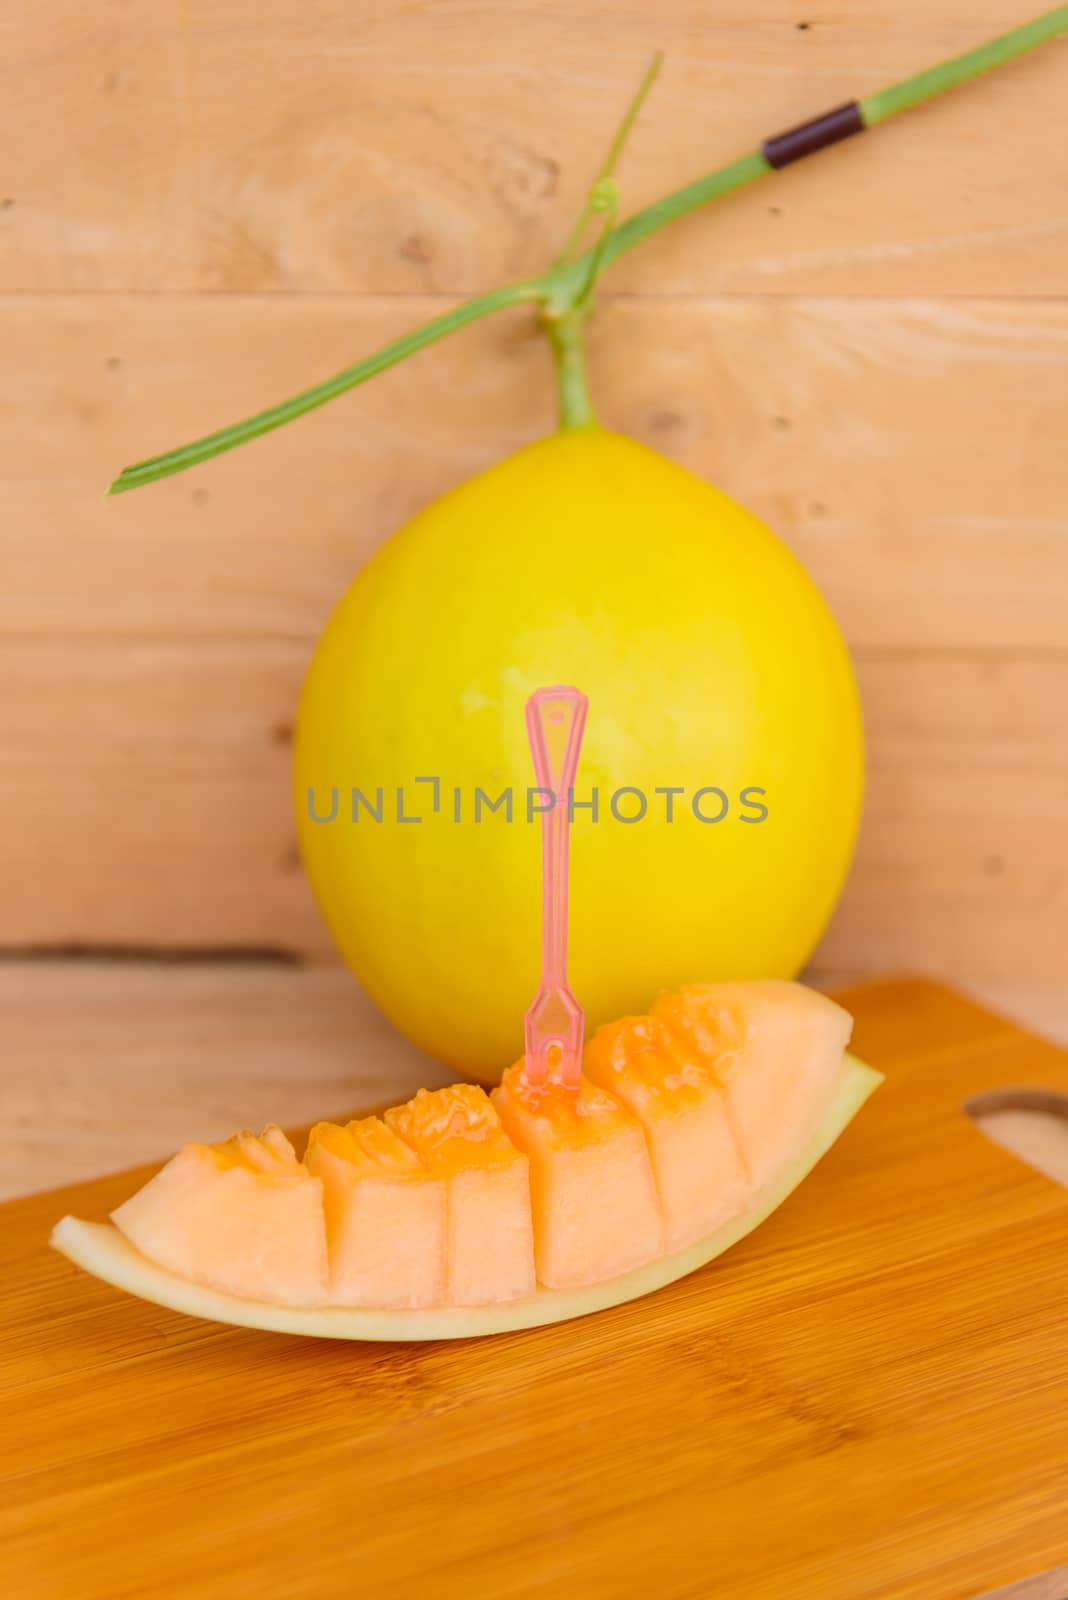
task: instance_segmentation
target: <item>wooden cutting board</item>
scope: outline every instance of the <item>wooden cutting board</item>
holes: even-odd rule
[[[857,1053],[885,1071],[888,1080],[810,1179],[769,1222],[718,1262],[655,1296],[578,1322],[477,1342],[382,1347],[289,1339],[199,1323],[119,1295],[46,1250],[47,1231],[63,1212],[101,1218],[144,1174],[121,1175],[0,1207],[5,1413],[0,1527],[4,1600],[325,1600],[535,1596],[729,1600],[961,1600],[1068,1562],[1068,1192],[985,1140],[960,1108],[975,1093],[1014,1084],[1068,1091],[1068,1055],[930,983],[888,982],[852,991]]]

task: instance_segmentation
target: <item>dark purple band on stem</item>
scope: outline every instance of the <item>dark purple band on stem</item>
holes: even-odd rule
[[[773,169],[781,168],[821,149],[863,131],[865,127],[858,102],[852,101],[766,140],[763,145],[763,155]]]

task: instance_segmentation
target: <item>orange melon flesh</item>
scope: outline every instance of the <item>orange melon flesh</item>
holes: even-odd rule
[[[498,1114],[484,1090],[474,1085],[451,1085],[435,1091],[421,1090],[407,1104],[385,1112],[385,1124],[416,1153],[427,1170],[446,1185],[446,1300],[455,1306],[506,1300],[532,1293],[535,1287],[534,1242],[528,1161],[504,1133]]]
[[[427,1306],[446,1302],[447,1286],[446,1183],[429,1172],[412,1148],[378,1117],[366,1117],[341,1126],[326,1121],[313,1127],[304,1159],[309,1171],[321,1180],[331,1267],[331,1301],[340,1305],[394,1308]]]
[[[664,1247],[661,1217],[649,1155],[641,1126],[619,1100],[583,1075],[578,1090],[563,1086],[550,1065],[544,1084],[533,1086],[527,1082],[522,1061],[507,1070],[491,1097],[508,1136],[529,1155],[537,1278],[550,1289],[592,1284],[624,1274],[659,1255]]]
[[[779,979],[690,985],[658,996],[651,1014],[710,1067],[723,1086],[732,1125],[752,1183],[759,1187],[790,1161],[816,1128],[831,1098],[852,1029],[851,1015],[826,997],[798,983]]]
[[[531,1087],[520,1064],[509,1069],[492,1098],[472,1084],[425,1091],[382,1117],[315,1127],[303,1163],[279,1129],[241,1133],[219,1145],[189,1144],[112,1217],[117,1233],[85,1235],[73,1220],[61,1238],[139,1282],[137,1262],[153,1263],[151,1297],[172,1280],[213,1304],[287,1307],[315,1320],[324,1307],[344,1311],[349,1328],[410,1316],[418,1328],[468,1326],[459,1314],[514,1305],[519,1327],[611,1301],[590,1295],[599,1284],[616,1285],[621,1299],[677,1275],[753,1226],[806,1169],[804,1151],[821,1149],[841,1124],[844,1083],[859,1104],[876,1080],[844,1054],[852,1021],[839,1006],[795,983],[762,981],[692,985],[658,998],[649,1016],[625,1018],[598,1031],[588,1043],[579,1090],[564,1086],[551,1065],[546,1083]]]
[[[329,1300],[329,1273],[321,1184],[296,1157],[293,1147],[277,1127],[269,1127],[258,1137],[246,1131],[219,1145],[188,1143],[149,1183],[112,1213],[112,1221],[128,1241],[165,1268],[195,1282],[233,1296],[277,1304],[318,1306]]]
[[[677,1251],[706,1236],[742,1210],[753,1188],[734,1130],[726,1093],[710,1062],[655,1016],[628,1017],[601,1027],[587,1043],[583,1071],[596,1084],[615,1095],[641,1123],[647,1139],[663,1218],[665,1249]]]
[[[52,1232],[51,1245],[77,1266],[117,1288],[177,1312],[229,1324],[292,1335],[349,1340],[408,1341],[471,1338],[535,1327],[590,1314],[653,1292],[707,1264],[759,1226],[806,1177],[881,1082],[881,1074],[847,1055],[839,1070],[832,1099],[814,1134],[772,1182],[753,1192],[743,1211],[701,1241],[605,1283],[571,1289],[545,1289],[510,1301],[471,1307],[445,1305],[413,1309],[283,1306],[215,1291],[161,1266],[133,1247],[113,1225],[64,1216]]]

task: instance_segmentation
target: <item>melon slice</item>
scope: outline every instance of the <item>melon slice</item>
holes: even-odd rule
[[[804,1175],[879,1080],[843,1053],[852,1022],[842,1008],[794,983],[752,982],[696,985],[659,997],[649,1016],[624,1018],[589,1041],[579,1090],[565,1088],[551,1066],[546,1084],[530,1086],[520,1065],[509,1069],[492,1098],[471,1084],[427,1092],[377,1118],[316,1126],[303,1163],[278,1129],[239,1134],[222,1145],[188,1145],[102,1229],[67,1218],[55,1232],[55,1246],[106,1278],[163,1303],[251,1325],[346,1337],[457,1337],[558,1320],[641,1294],[700,1265],[755,1226]]]
[[[660,1210],[649,1155],[641,1125],[618,1099],[583,1075],[577,1091],[562,1085],[551,1064],[544,1083],[535,1087],[527,1082],[522,1061],[507,1070],[492,1098],[507,1134],[530,1158],[537,1280],[551,1289],[587,1285],[619,1276],[655,1258],[664,1249]]]
[[[331,1300],[348,1306],[415,1307],[445,1303],[447,1289],[446,1182],[430,1173],[415,1151],[378,1117],[350,1121],[345,1127],[324,1121],[312,1128],[305,1159],[309,1171],[321,1180],[331,1267]]]
[[[408,1341],[471,1338],[540,1326],[583,1316],[644,1296],[700,1268],[757,1228],[790,1194],[828,1150],[882,1080],[879,1073],[847,1055],[840,1071],[832,1099],[814,1135],[773,1182],[754,1192],[743,1211],[701,1241],[615,1279],[579,1289],[542,1289],[513,1301],[473,1307],[447,1306],[406,1310],[278,1305],[212,1290],[145,1257],[112,1225],[65,1216],[53,1230],[51,1245],[78,1266],[116,1288],[175,1311],[209,1320],[284,1334],[349,1340]]]
[[[497,1113],[483,1089],[473,1085],[451,1085],[435,1091],[421,1089],[410,1102],[385,1113],[385,1123],[416,1153],[427,1170],[446,1184],[446,1300],[455,1306],[506,1300],[531,1293],[535,1287],[534,1246],[528,1160],[506,1136]]]
[[[329,1274],[321,1183],[297,1159],[291,1144],[279,1128],[270,1125],[259,1137],[245,1131],[220,1144],[187,1143],[142,1189],[111,1214],[116,1228],[131,1243],[163,1268],[223,1293],[269,1303],[319,1305],[329,1300]]]
[[[726,1093],[711,1063],[685,1039],[676,1034],[655,1016],[627,1017],[599,1029],[586,1046],[584,1071],[593,1082],[617,1096],[643,1125],[663,1216],[665,1249],[675,1252],[706,1236],[744,1208],[753,1188],[734,1130]]]
[[[651,1013],[708,1066],[723,1085],[732,1125],[752,1182],[759,1187],[787,1164],[818,1125],[832,1097],[853,1024],[850,1015],[830,999],[798,983],[782,980],[695,984],[658,996]]]

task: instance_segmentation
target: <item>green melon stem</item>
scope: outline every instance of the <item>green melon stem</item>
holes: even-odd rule
[[[552,281],[556,291],[548,296],[541,321],[550,341],[555,363],[558,415],[560,430],[571,430],[596,424],[589,392],[584,347],[584,325],[590,310],[593,291],[604,265],[607,247],[617,221],[619,197],[614,172],[639,112],[660,70],[663,55],[657,52],[616,131],[597,176],[587,194],[584,206],[545,282]],[[591,220],[598,215],[603,219],[600,236],[576,266],[571,260]]]
[[[601,272],[626,251],[682,216],[775,170],[761,147],[647,206],[617,227],[612,214],[596,245],[574,258],[568,254],[610,191],[594,185],[562,256],[540,277],[487,292],[449,310],[323,382],[242,421],[124,469],[108,490],[114,495],[176,474],[277,428],[357,386],[422,349],[481,318],[524,302],[540,306],[556,360],[558,403],[563,428],[592,426],[594,418],[586,384],[581,331],[592,289]],[[858,102],[860,127],[868,128],[919,105],[1068,32],[1068,4],[1062,4],[996,38]],[[624,141],[659,68],[654,60],[613,141],[602,173],[610,178]]]
[[[559,428],[566,431],[595,425],[596,421],[588,389],[583,333],[584,311],[575,308],[561,317],[542,319],[554,355]]]

